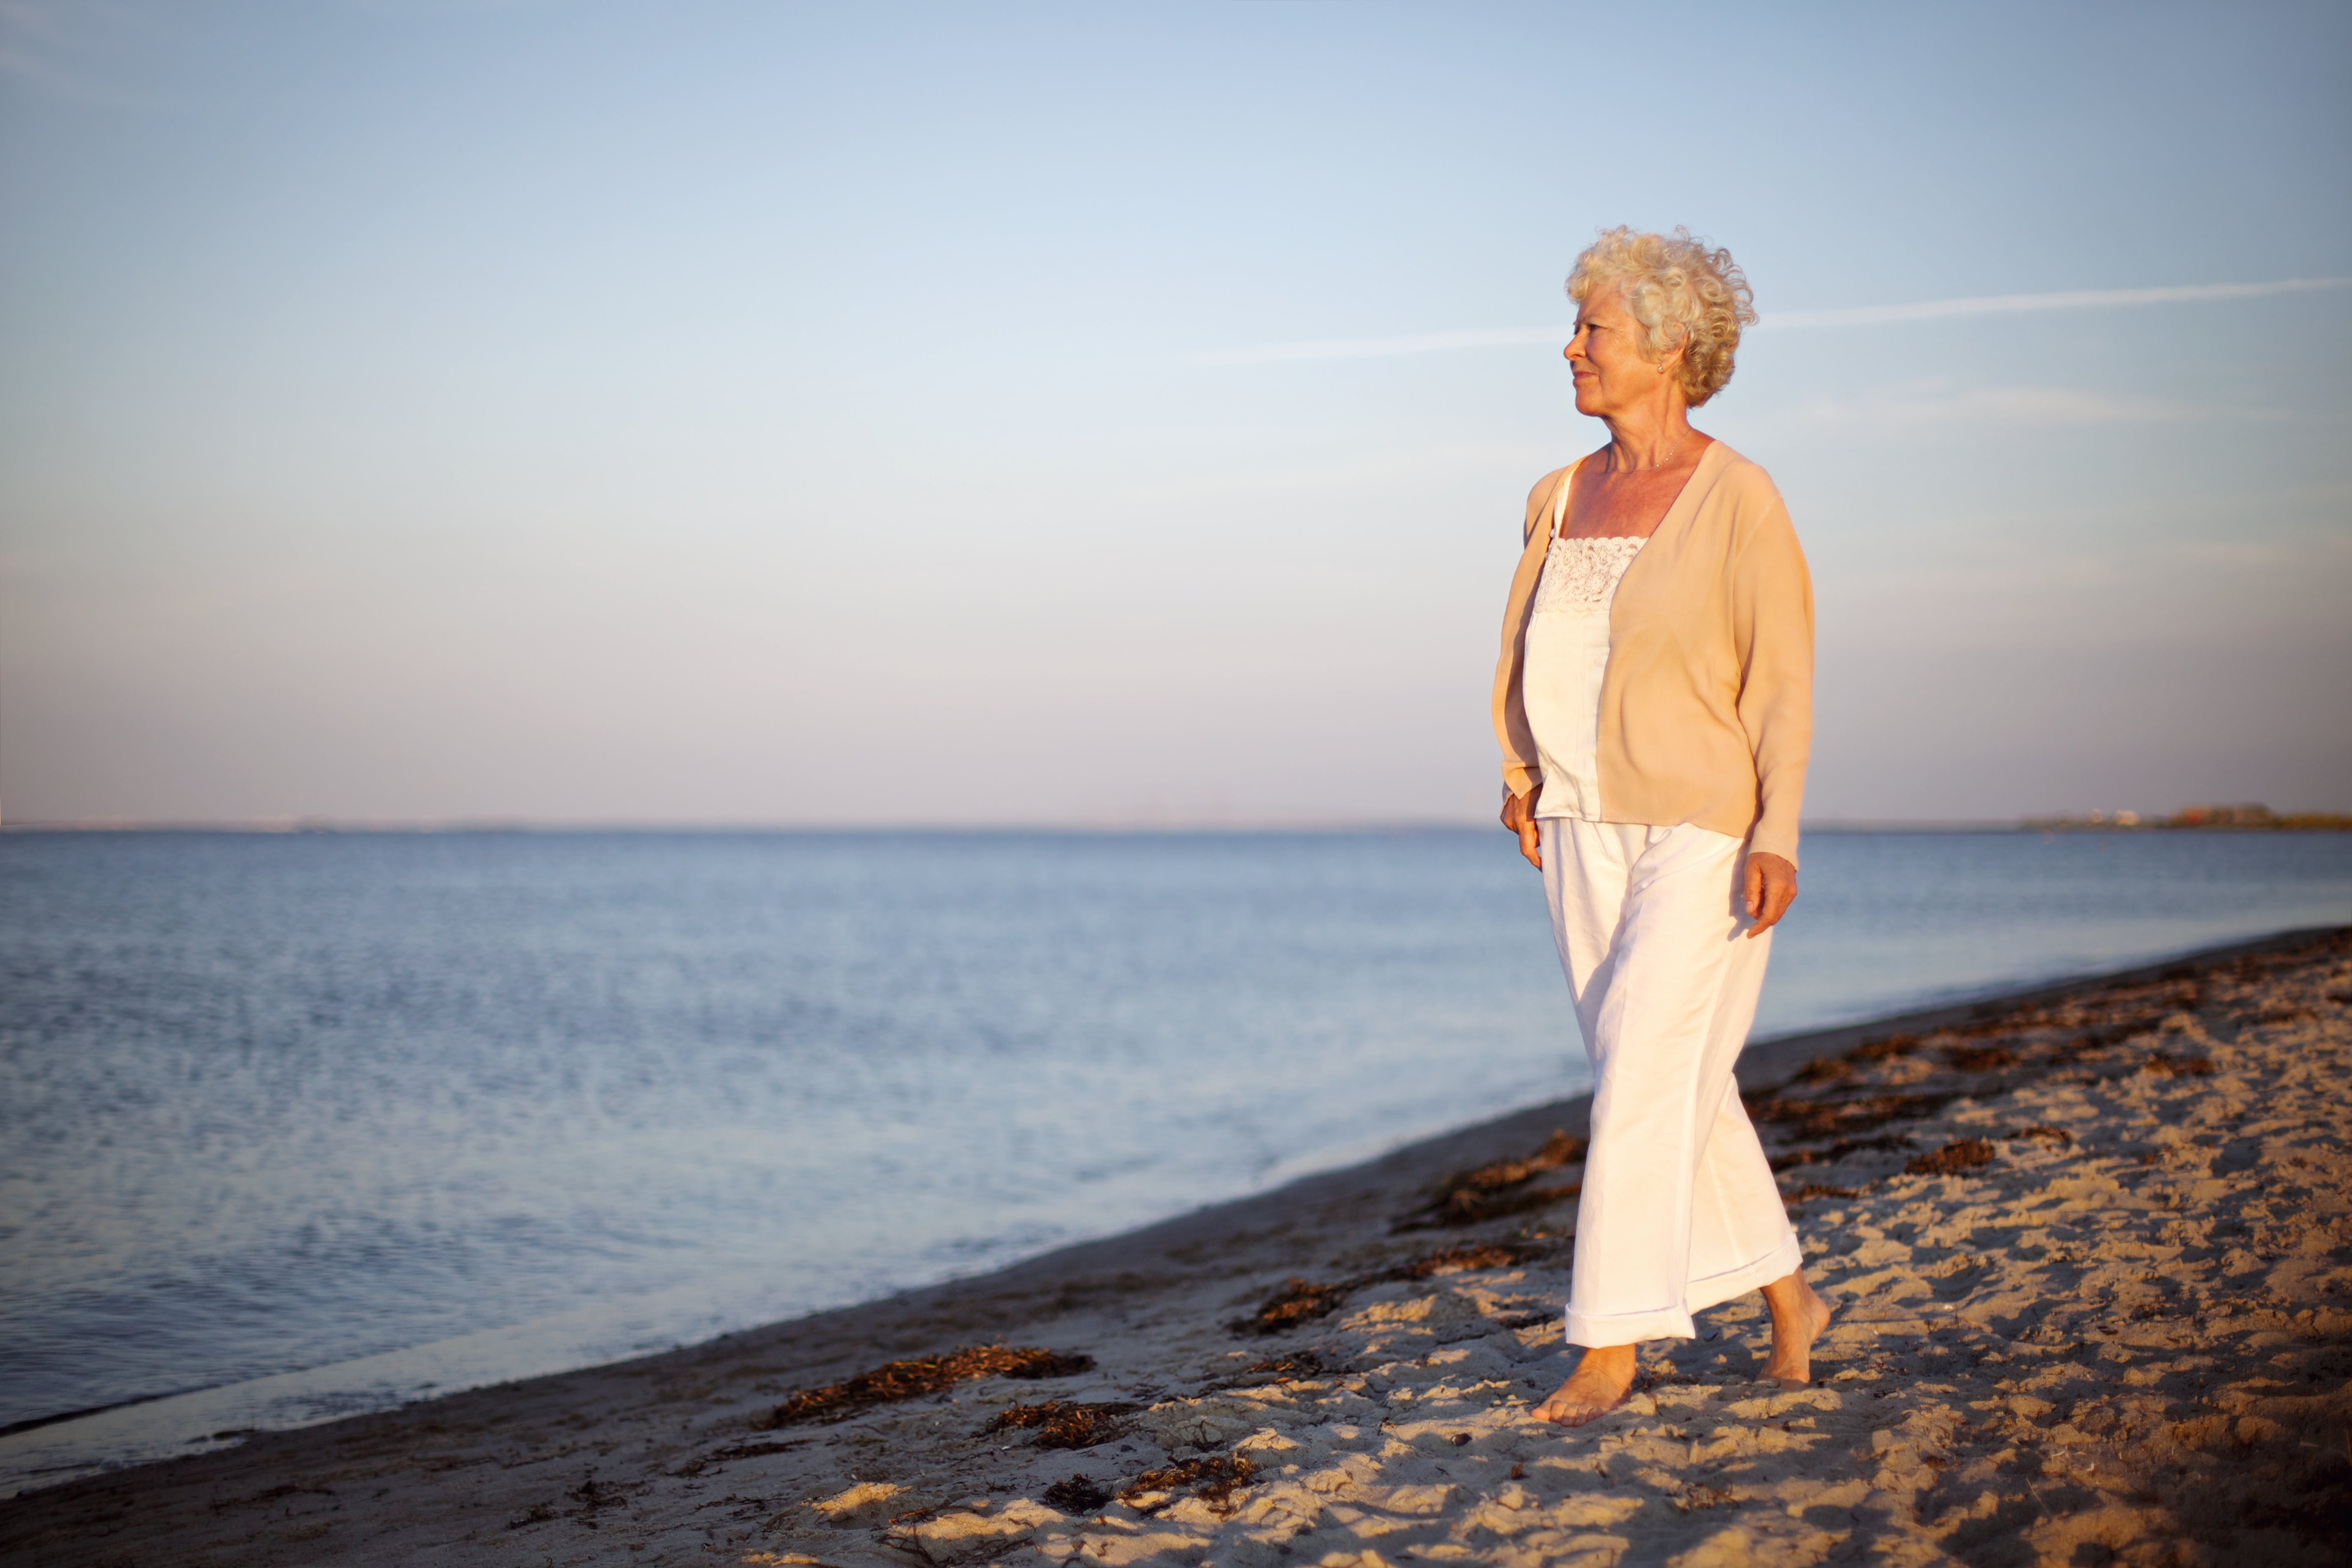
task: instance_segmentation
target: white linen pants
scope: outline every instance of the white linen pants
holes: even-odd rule
[[[1600,1347],[1694,1335],[1693,1313],[1788,1275],[1798,1268],[1801,1252],[1763,1151],[1739,1099],[1732,1070],[1750,1026],[1768,963],[1770,934],[1749,940],[1742,903],[1745,847],[1740,840],[1688,824],[1670,828],[1554,818],[1539,822],[1545,883],[1559,949],[1594,1074],[1589,1146],[1580,1203],[1566,1333],[1569,1343]]]

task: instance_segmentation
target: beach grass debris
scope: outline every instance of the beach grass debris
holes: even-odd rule
[[[1176,1494],[1187,1492],[1223,1511],[1231,1511],[1233,1493],[1256,1472],[1248,1458],[1223,1453],[1183,1460],[1167,1467],[1144,1472],[1118,1492],[1118,1500],[1144,1513],[1156,1513],[1176,1500]]]
[[[1995,1156],[1994,1145],[1981,1138],[1966,1138],[1951,1142],[1935,1152],[1914,1158],[1905,1166],[1905,1173],[1917,1175],[1948,1175],[1961,1174],[1979,1169],[1990,1163]]]
[[[1016,1430],[1035,1432],[1033,1447],[1043,1449],[1076,1449],[1095,1446],[1123,1435],[1129,1428],[1124,1418],[1139,1407],[1131,1403],[1107,1402],[1091,1404],[1050,1400],[1036,1404],[1011,1405],[998,1414],[983,1429],[983,1436]]]
[[[1082,1474],[1074,1474],[1066,1479],[1053,1483],[1043,1489],[1041,1500],[1045,1505],[1068,1515],[1077,1516],[1094,1513],[1113,1500],[1111,1490]]]
[[[770,1430],[803,1422],[839,1420],[868,1408],[940,1392],[958,1384],[989,1376],[1034,1380],[1072,1375],[1094,1369],[1092,1356],[1039,1349],[987,1345],[959,1348],[942,1354],[895,1361],[833,1384],[795,1393],[754,1424],[754,1430]]]

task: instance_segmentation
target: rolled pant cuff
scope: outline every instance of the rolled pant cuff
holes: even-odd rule
[[[1766,1257],[1738,1268],[1690,1283],[1687,1310],[1664,1310],[1627,1314],[1587,1315],[1570,1310],[1566,1314],[1565,1337],[1570,1344],[1587,1347],[1624,1345],[1659,1339],[1696,1337],[1692,1313],[1730,1300],[1796,1271],[1801,1263],[1801,1247],[1793,1234]]]
[[[1793,1233],[1781,1245],[1759,1261],[1716,1276],[1689,1282],[1685,1303],[1693,1313],[1727,1301],[1795,1272],[1801,1265],[1801,1248]]]
[[[1695,1325],[1688,1312],[1672,1308],[1644,1312],[1595,1316],[1569,1311],[1566,1317],[1566,1342],[1583,1347],[1622,1346],[1657,1339],[1695,1337]]]

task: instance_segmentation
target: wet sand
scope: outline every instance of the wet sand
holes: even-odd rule
[[[0,1558],[12,1564],[810,1563],[1220,1564],[1916,1563],[2342,1563],[2352,1545],[2352,931],[2284,938],[2115,978],[1752,1047],[1740,1070],[1822,1290],[1839,1314],[1816,1351],[1813,1385],[1788,1392],[1755,1380],[1769,1336],[1753,1297],[1704,1314],[1700,1339],[1646,1346],[1634,1397],[1592,1426],[1564,1432],[1528,1418],[1569,1365],[1560,1345],[1584,1104],[1545,1106],[1349,1170],[967,1280],[642,1360],[451,1397],[68,1484],[0,1504]]]

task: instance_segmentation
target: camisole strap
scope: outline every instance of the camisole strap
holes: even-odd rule
[[[1556,491],[1551,511],[1549,537],[1553,542],[1559,539],[1567,505],[1575,474],[1580,468],[1583,458],[1570,466]]]

